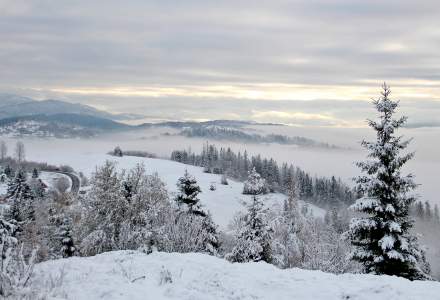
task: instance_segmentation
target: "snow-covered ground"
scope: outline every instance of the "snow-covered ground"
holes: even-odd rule
[[[95,170],[97,166],[104,164],[106,160],[116,161],[118,169],[131,169],[139,163],[144,163],[148,174],[158,173],[160,178],[164,181],[171,197],[177,192],[177,188],[176,184],[179,177],[183,176],[185,169],[196,178],[202,190],[200,197],[202,203],[211,213],[215,222],[224,230],[237,212],[244,209],[242,202],[250,199],[250,195],[242,195],[243,183],[231,180],[228,180],[230,185],[222,185],[220,182],[221,176],[214,174],[205,174],[201,168],[163,159],[156,159],[126,156],[121,158],[108,155],[103,153],[89,152],[80,152],[74,155],[66,155],[61,152],[57,155],[40,156],[34,158],[30,150],[29,155],[33,160],[40,161],[46,161],[52,164],[67,164],[73,167],[76,172],[83,172],[86,176],[90,177]],[[279,193],[272,193],[263,196],[268,207],[277,206],[281,206],[286,196]],[[41,172],[40,177],[49,187],[54,185],[56,181],[60,176],[64,176],[71,180],[66,175],[50,172]],[[326,211],[308,203],[309,210],[315,217],[323,217]],[[211,192],[210,188],[211,183],[216,186],[216,190]],[[304,201],[299,203],[304,206]]]
[[[72,186],[71,180],[67,175],[61,174],[60,173],[41,171],[43,172],[40,172],[39,177],[49,188],[53,188],[58,183],[56,182],[62,178],[63,178],[67,179],[71,187],[71,184]],[[66,190],[69,191],[70,191],[70,187]]]
[[[149,255],[132,251],[119,251],[106,253],[91,257],[82,258],[76,257],[45,262],[36,265],[34,278],[43,282],[50,282],[56,287],[50,292],[55,299],[155,299],[189,299],[193,300],[226,299],[265,299],[290,300],[294,299],[333,300],[351,299],[360,300],[405,300],[440,299],[440,282],[418,281],[411,282],[405,279],[396,277],[353,274],[334,275],[317,271],[294,269],[282,270],[263,262],[258,263],[232,264],[222,259],[202,254],[154,253]],[[164,276],[169,271],[169,276]]]
[[[63,174],[52,172],[41,171],[39,175],[39,179],[40,179],[50,188],[54,187],[59,179],[61,178],[65,178],[69,181],[71,186],[71,179],[67,176]],[[7,184],[5,183],[0,183],[0,197],[5,195],[7,190]],[[29,178],[32,174],[28,174]],[[68,192],[70,189],[69,187]]]
[[[7,190],[7,184],[5,183],[0,183],[0,197],[6,194]]]
[[[220,184],[221,175],[203,173],[202,168],[167,160],[124,156],[122,158],[105,155],[96,155],[93,160],[95,166],[103,163],[107,160],[116,161],[119,169],[129,169],[133,167],[138,163],[144,163],[147,172],[151,174],[157,172],[166,185],[171,197],[177,192],[177,188],[176,184],[179,177],[183,176],[185,169],[196,178],[202,190],[200,197],[202,204],[212,213],[214,221],[223,229],[225,229],[236,212],[243,210],[242,202],[250,199],[251,196],[242,194],[243,187],[243,183],[231,180],[229,180],[229,185],[224,185]],[[272,193],[263,196],[267,206],[280,205],[282,204],[286,196],[279,193]],[[72,165],[76,170],[81,171],[89,176],[95,169],[91,163],[84,160],[84,164]],[[315,217],[324,217],[325,211],[313,205],[308,206]],[[209,188],[211,184],[215,184],[216,190],[212,192]],[[302,206],[305,203],[301,202]]]

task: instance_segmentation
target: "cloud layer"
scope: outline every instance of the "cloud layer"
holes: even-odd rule
[[[385,80],[393,86],[395,95],[403,101],[417,118],[426,105],[439,109],[435,102],[440,100],[440,11],[437,1],[354,1],[350,0],[286,1],[203,1],[199,0],[179,1],[43,1],[0,0],[0,90],[13,91],[43,97],[61,97],[118,111],[123,108],[117,101],[125,101],[125,111],[148,110],[149,106],[163,107],[163,118],[168,115],[168,105],[180,107],[191,102],[191,113],[179,114],[205,119],[214,118],[201,108],[213,105],[215,115],[262,118],[266,119],[323,123],[351,124],[358,123],[360,119],[352,120],[351,113],[337,116],[332,109],[334,105],[324,105],[339,100],[358,101],[367,100],[376,95],[378,86]],[[245,116],[216,102],[222,101],[233,107],[247,105]],[[302,101],[313,101],[318,108],[312,112],[305,109]],[[344,103],[362,110],[369,105],[350,103]]]

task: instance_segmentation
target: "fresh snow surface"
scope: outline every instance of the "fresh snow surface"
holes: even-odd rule
[[[70,184],[70,186],[72,185],[71,180],[69,177],[69,176],[62,174],[54,172],[50,172],[42,171],[39,175],[39,179],[41,179],[49,188],[53,188],[58,180],[61,178],[66,178]],[[33,174],[29,174],[30,177]],[[70,188],[67,190],[70,191]]]
[[[251,195],[242,195],[243,187],[243,183],[228,179],[229,185],[223,185],[220,183],[221,175],[204,173],[202,168],[188,165],[168,160],[135,157],[125,156],[121,158],[107,155],[103,155],[94,159],[95,164],[102,164],[106,160],[116,161],[119,169],[129,169],[133,167],[138,163],[144,163],[147,173],[151,174],[157,172],[166,185],[171,197],[174,197],[177,191],[176,183],[179,177],[183,176],[185,169],[195,177],[202,191],[200,195],[201,202],[211,213],[215,222],[224,230],[227,226],[236,212],[244,210],[242,202],[251,200]],[[270,207],[276,206],[281,207],[286,196],[279,193],[271,193],[262,196],[267,206]],[[312,214],[317,217],[323,217],[325,213],[324,209],[308,204]],[[82,171],[90,175],[94,169],[90,167],[90,162],[87,169],[82,169],[77,166],[73,165],[76,170]],[[209,188],[211,184],[215,184],[216,190],[212,192]],[[302,206],[305,202],[300,202]]]
[[[265,299],[290,300],[294,299],[333,300],[349,299],[364,300],[431,300],[440,299],[440,283],[425,281],[410,281],[398,277],[351,274],[336,275],[322,272],[297,269],[282,270],[263,262],[257,263],[233,264],[219,258],[197,253],[184,254],[155,252],[149,255],[133,251],[118,251],[101,254],[93,257],[61,259],[37,264],[33,277],[38,282],[51,282],[56,288],[50,292],[52,299],[128,299],[132,300],[141,299],[183,299],[200,300],[221,299]],[[171,283],[164,280],[166,271],[170,274]]]
[[[7,184],[5,183],[0,183],[0,197],[5,195],[7,192]]]
[[[101,148],[97,149],[91,148],[89,152],[82,148],[78,148],[78,151],[72,148],[56,149],[48,155],[40,153],[34,149],[28,151],[27,155],[29,160],[45,162],[56,165],[68,164],[77,172],[81,172],[89,178],[96,169],[96,167],[104,164],[106,160],[116,161],[119,169],[129,169],[134,167],[138,163],[144,163],[147,173],[151,173],[157,172],[159,176],[165,183],[172,198],[177,190],[176,184],[179,177],[183,176],[185,169],[196,178],[202,190],[200,197],[202,203],[211,213],[214,221],[224,230],[230,222],[235,213],[244,209],[241,203],[244,200],[250,200],[250,195],[242,195],[243,187],[243,183],[228,179],[229,185],[225,186],[220,183],[221,175],[203,173],[203,168],[188,165],[164,159],[156,159],[126,156],[120,158],[105,154]],[[268,206],[277,205],[281,207],[286,196],[278,193],[261,196],[267,198],[266,203]],[[310,212],[316,217],[323,217],[326,211],[309,203]],[[215,183],[217,189],[214,192],[209,190],[211,183]],[[304,205],[304,201],[299,203]]]

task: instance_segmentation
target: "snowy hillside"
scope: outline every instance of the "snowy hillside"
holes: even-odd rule
[[[220,185],[221,175],[203,173],[202,168],[167,160],[124,156],[120,158],[102,154],[85,154],[61,158],[60,161],[49,161],[58,164],[66,163],[72,166],[76,171],[80,171],[89,176],[91,175],[97,165],[101,165],[107,160],[117,161],[117,167],[121,169],[128,169],[132,168],[138,163],[144,163],[148,173],[158,173],[160,178],[166,183],[168,191],[172,194],[177,191],[176,184],[178,180],[184,173],[185,169],[196,178],[202,190],[200,197],[202,203],[212,213],[214,221],[222,228],[225,229],[235,213],[243,209],[241,202],[244,200],[250,199],[250,195],[242,195],[243,187],[243,183],[229,180],[229,185]],[[279,193],[272,193],[264,196],[266,204],[270,206],[282,204],[286,196]],[[308,205],[314,216],[324,217],[325,211],[313,205]],[[217,190],[213,191],[209,189],[211,184],[215,184]]]
[[[154,253],[150,255],[132,251],[107,252],[93,257],[83,258],[77,257],[46,262],[37,265],[34,277],[38,280],[55,282],[51,295],[59,299],[172,299],[275,299],[279,300],[286,299],[338,300],[343,299],[370,300],[440,299],[440,283],[436,282],[410,281],[397,277],[347,274],[341,275],[330,274],[319,271],[309,271],[298,269],[282,270],[263,262],[258,263],[232,264],[222,259],[202,254]]]

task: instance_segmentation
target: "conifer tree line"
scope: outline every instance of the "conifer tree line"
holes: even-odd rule
[[[435,204],[433,208],[430,203],[427,201],[423,202],[421,201],[417,201],[416,203],[412,205],[411,210],[412,215],[419,220],[436,224],[440,224],[440,217],[439,208],[437,204]]]
[[[206,138],[218,140],[223,140],[236,141],[244,143],[274,143],[288,145],[297,145],[305,147],[315,147],[331,149],[337,147],[329,144],[315,141],[314,140],[299,136],[291,137],[278,134],[269,134],[264,136],[257,134],[251,134],[241,130],[234,128],[227,127],[199,125],[200,126],[194,126],[183,129],[179,134],[188,137],[193,137]]]
[[[263,158],[259,155],[249,156],[247,151],[242,152],[235,152],[229,148],[222,148],[218,149],[215,145],[207,143],[204,145],[201,153],[197,154],[189,150],[174,150],[171,155],[171,160],[191,165],[203,167],[205,172],[217,174],[224,174],[232,178],[243,181],[247,178],[249,172],[254,168],[266,181],[270,192],[281,192],[287,194],[292,181],[297,185],[299,198],[315,204],[319,206],[329,208],[334,207],[347,206],[353,203],[356,195],[355,191],[341,181],[340,179],[333,176],[329,178],[323,177],[314,177],[301,169],[290,164],[284,163],[280,166],[273,158]]]

